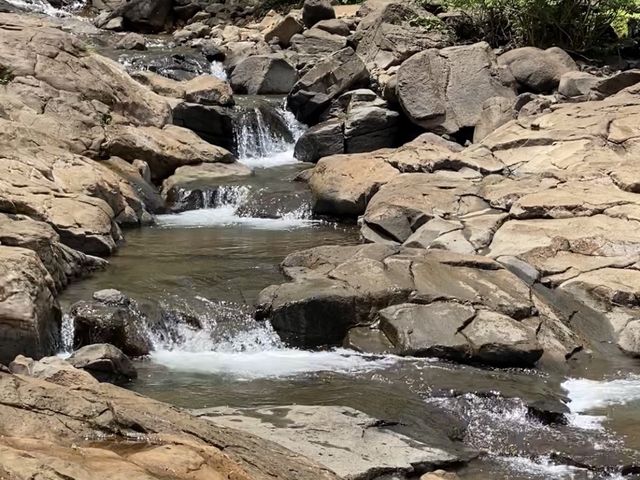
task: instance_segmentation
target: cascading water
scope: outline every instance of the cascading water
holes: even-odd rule
[[[83,0],[77,0],[67,5],[60,8],[55,7],[45,0],[7,0],[7,2],[21,10],[29,12],[44,14],[49,16],[58,17],[65,17],[73,15],[76,12],[82,9],[87,3]]]

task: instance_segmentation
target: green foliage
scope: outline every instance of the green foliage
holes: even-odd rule
[[[622,30],[619,21],[640,11],[640,0],[447,0],[448,8],[465,11],[481,26],[486,40],[495,45],[510,43],[516,45],[532,45],[544,48],[555,45],[571,50],[582,51],[598,47],[616,40],[615,32]]]
[[[14,78],[14,76],[11,69],[8,67],[4,65],[0,64],[0,85],[6,85],[11,82]]]

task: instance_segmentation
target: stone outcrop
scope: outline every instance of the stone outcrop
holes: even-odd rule
[[[288,97],[288,105],[300,120],[305,123],[315,123],[324,110],[328,108],[332,100],[349,90],[357,87],[368,80],[368,72],[363,62],[351,48],[347,47],[331,55],[310,69],[294,86]]]
[[[21,359],[15,366],[20,375],[0,371],[0,453],[2,474],[10,478],[62,476],[67,479],[82,480],[89,478],[166,479],[169,471],[172,479],[189,480],[196,478],[232,478],[240,480],[337,480],[337,476],[325,468],[283,447],[255,436],[195,417],[182,410],[106,383],[99,383],[86,372],[74,368],[62,359],[55,358],[29,366],[29,359]]]
[[[547,308],[526,283],[492,259],[437,250],[414,249],[373,244],[353,247],[321,247],[289,255],[282,264],[283,271],[292,282],[268,287],[260,294],[258,312],[259,318],[267,318],[285,341],[298,346],[337,345],[344,341],[350,329],[364,325],[378,325],[398,354],[433,356],[465,362],[475,362],[498,366],[533,366],[543,355],[546,362],[563,364],[575,349],[584,345],[584,341],[567,327]]]
[[[441,50],[433,49],[426,50],[411,57],[400,66],[397,75],[397,95],[402,108],[410,120],[424,129],[438,133],[453,134],[465,128],[475,127],[479,120],[483,103],[491,97],[505,97],[509,99],[515,99],[513,79],[507,70],[498,66],[496,59],[487,43],[479,43],[474,45],[450,47]]]

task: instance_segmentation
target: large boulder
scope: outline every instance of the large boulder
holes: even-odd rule
[[[253,95],[262,94],[288,94],[298,79],[298,75],[296,69],[284,58],[272,55],[250,56],[238,64],[231,75],[231,86],[236,93]]]
[[[433,49],[426,50],[411,57],[400,66],[397,75],[397,96],[404,111],[410,120],[424,129],[440,133],[453,134],[465,128],[475,127],[480,117],[483,103],[488,99],[494,97],[505,97],[509,99],[515,99],[513,79],[505,69],[499,67],[489,45],[484,42],[472,45],[451,47],[439,50]]]
[[[558,87],[562,75],[570,71],[578,70],[577,65],[568,54],[558,47],[554,47],[544,50],[534,47],[523,47],[512,50],[501,55],[498,59],[500,65],[508,67],[518,83],[521,90],[539,93],[551,92]]]
[[[281,46],[287,48],[290,44],[291,38],[295,35],[302,32],[304,27],[293,15],[289,14],[266,29],[264,33],[264,39],[266,42],[270,42],[276,39]]]
[[[235,128],[237,113],[232,109],[214,106],[209,106],[185,102],[181,102],[173,109],[173,123],[178,126],[188,129],[195,133],[203,140],[213,145],[218,145],[228,150],[233,150],[235,146]]]
[[[294,86],[288,97],[288,106],[296,115],[299,120],[305,123],[315,123],[323,111],[330,105],[331,101],[343,93],[356,87],[368,80],[368,73],[364,64],[352,49],[347,47],[331,55],[310,69]]]
[[[344,153],[344,125],[342,120],[338,119],[333,119],[318,124],[306,130],[297,141],[295,145],[294,156],[299,160],[305,162],[315,162],[324,157]]]
[[[291,48],[301,55],[307,55],[313,57],[318,57],[328,55],[347,47],[347,41],[345,37],[340,35],[334,34],[318,28],[312,28],[299,35],[293,36],[291,40]]]
[[[171,26],[172,20],[171,16],[173,0],[132,0],[123,3],[110,14],[102,19],[98,26],[102,27],[107,24],[110,20],[117,18],[122,18],[123,28],[130,31],[136,31],[148,33],[157,33]]]
[[[305,0],[303,6],[302,13],[302,17],[304,24],[307,28],[310,28],[320,21],[335,18],[336,14],[329,0]]]

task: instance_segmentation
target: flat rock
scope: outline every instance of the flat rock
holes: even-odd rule
[[[378,425],[378,420],[352,408],[327,406],[297,406],[236,410],[228,408],[198,410],[194,412],[202,418],[210,419],[218,424],[230,426],[282,445],[321,464],[341,478],[353,480],[365,480],[373,476],[399,474],[406,476],[420,474],[437,466],[456,462],[456,457],[448,452],[430,446]]]

